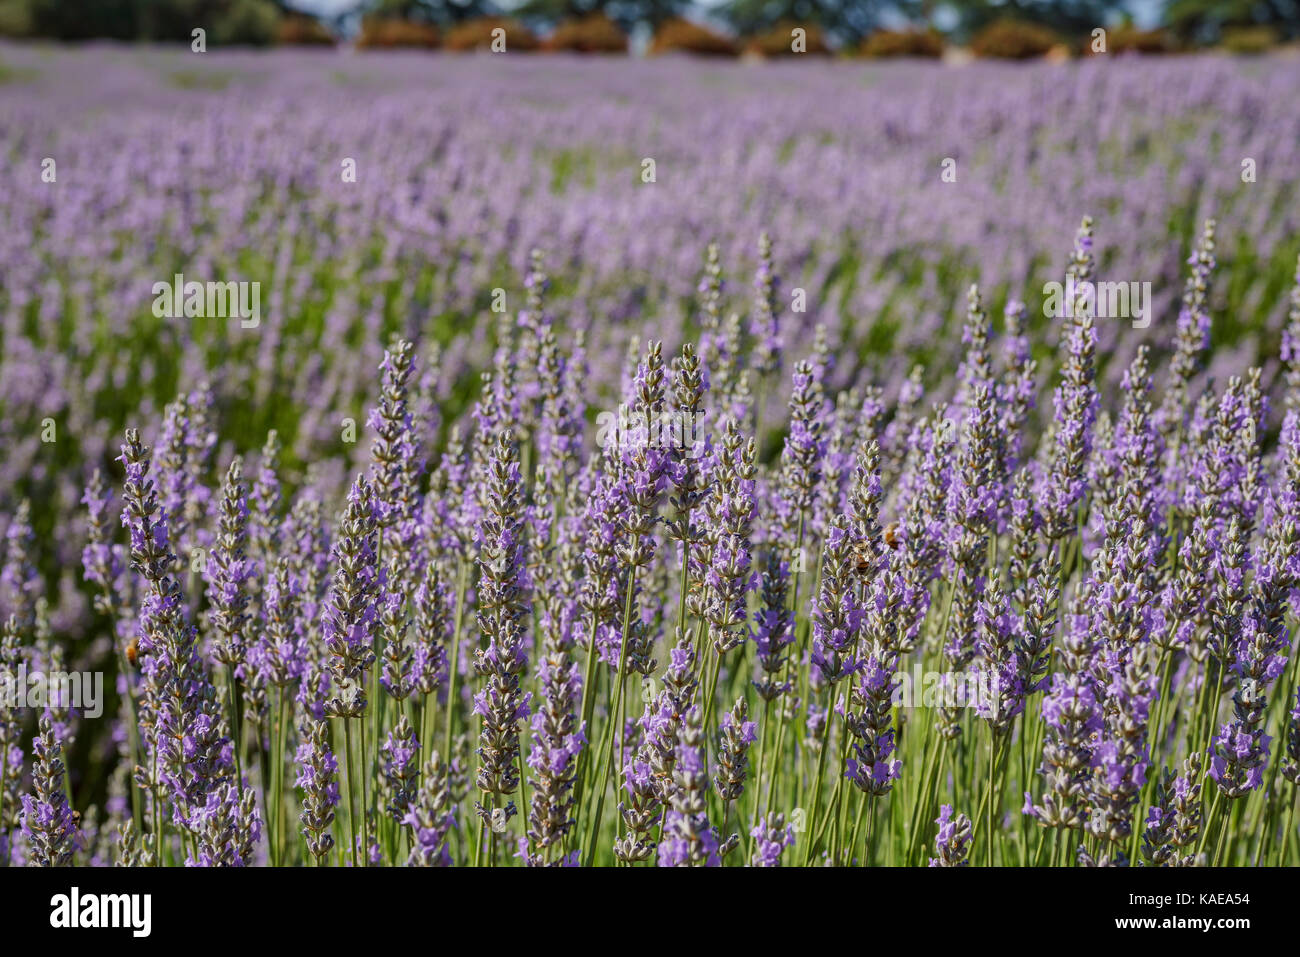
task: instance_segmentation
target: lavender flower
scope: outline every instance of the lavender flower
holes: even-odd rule
[[[1286,367],[1285,379],[1287,384],[1286,405],[1289,412],[1300,408],[1300,257],[1298,255],[1294,283],[1290,297],[1290,305],[1280,347],[1280,356]]]
[[[1287,734],[1285,748],[1285,755],[1281,768],[1283,776],[1293,784],[1300,786],[1300,691],[1298,691],[1295,703],[1288,713]]]
[[[33,861],[40,866],[65,866],[71,863],[74,852],[78,849],[79,836],[75,814],[69,806],[64,789],[65,768],[61,755],[61,747],[55,735],[51,715],[47,708],[40,716],[38,733],[33,742],[33,781],[34,795],[23,795],[22,830],[31,842]]]
[[[762,701],[769,703],[789,690],[790,683],[783,678],[787,667],[787,649],[794,641],[793,616],[788,607],[790,584],[790,565],[781,559],[780,552],[775,549],[767,553],[760,591],[761,603],[753,634],[757,659],[757,678],[752,682]]]
[[[936,853],[940,856],[930,859],[929,867],[962,867],[970,865],[967,857],[973,837],[972,825],[968,817],[964,814],[953,815],[953,807],[944,804],[935,822],[939,828],[936,838]]]
[[[717,790],[726,805],[739,799],[743,793],[748,766],[748,750],[756,739],[756,723],[748,720],[747,706],[743,698],[738,698],[732,710],[723,715],[721,740],[718,753],[718,768],[715,780]]]
[[[23,774],[23,753],[20,744],[23,729],[20,711],[6,707],[0,710],[0,850],[7,865],[11,859],[10,831],[21,822],[21,789]],[[20,634],[17,615],[10,615],[0,630],[0,687],[7,692],[17,680],[22,658],[19,642]]]
[[[247,866],[253,863],[254,848],[261,835],[261,825],[255,803],[254,792],[250,789],[239,790],[229,783],[223,783],[208,794],[203,806],[194,811],[192,827],[196,834],[198,854],[186,860],[190,866]]]
[[[1059,541],[1071,533],[1077,524],[1076,510],[1085,490],[1084,470],[1091,451],[1093,426],[1098,400],[1094,383],[1096,338],[1092,310],[1081,302],[1076,302],[1069,328],[1060,384],[1055,392],[1054,440],[1050,471],[1044,491],[1044,520],[1049,541]],[[1091,218],[1085,217],[1076,238],[1075,255],[1070,268],[1071,274],[1077,283],[1088,281],[1091,274]]]
[[[879,656],[872,654],[867,659],[863,668],[852,685],[846,717],[846,727],[853,738],[850,757],[846,765],[846,777],[860,790],[873,797],[881,797],[888,793],[901,774],[902,762],[892,756],[896,753],[895,733],[892,724],[893,672]]]
[[[499,434],[489,469],[490,503],[481,523],[482,546],[480,560],[478,625],[488,645],[476,651],[475,672],[488,680],[475,698],[475,712],[483,719],[480,736],[478,788],[495,798],[513,793],[518,785],[519,722],[528,715],[528,696],[521,688],[520,677],[527,663],[523,650],[523,620],[528,608],[523,588],[526,563],[518,453],[510,432]]]
[[[0,562],[0,614],[6,618],[15,614],[21,627],[28,630],[35,625],[36,600],[45,588],[34,563],[33,549],[35,538],[31,524],[30,502],[24,498],[19,504],[4,534],[3,562]]]
[[[373,650],[378,582],[376,555],[377,525],[373,492],[364,476],[358,476],[349,493],[334,554],[338,567],[329,590],[323,621],[323,639],[330,656],[331,671],[341,693],[328,703],[326,710],[332,717],[358,718],[365,712],[367,700],[363,680],[376,657]]]
[[[1088,670],[1093,644],[1084,615],[1075,614],[1075,623],[1068,628],[1064,639],[1063,660],[1064,670],[1053,676],[1051,689],[1042,702],[1042,716],[1048,727],[1039,773],[1044,777],[1045,791],[1041,805],[1035,805],[1027,791],[1023,812],[1035,818],[1041,826],[1069,829],[1081,828],[1084,824],[1084,793],[1093,759],[1093,746],[1102,726],[1097,690]]]
[[[541,692],[539,705],[532,718],[532,746],[527,760],[534,776],[528,781],[533,790],[529,815],[529,840],[534,848],[529,862],[552,863],[550,850],[562,842],[576,822],[573,814],[576,803],[573,794],[577,769],[577,758],[586,743],[585,730],[580,724],[576,709],[581,691],[581,680],[577,667],[571,660],[567,647],[553,631],[548,633],[546,647],[537,664],[537,677]]]
[[[203,670],[193,626],[187,621],[182,593],[170,573],[173,563],[165,515],[160,515],[152,481],[148,478],[149,450],[140,444],[137,431],[128,429],[122,455],[126,473],[122,522],[130,532],[132,567],[141,574],[150,587],[140,612],[140,657],[145,679],[141,724],[145,727],[152,756],[149,767],[136,770],[139,783],[150,790],[156,807],[170,796],[177,823],[190,827],[188,814],[208,809],[211,790],[225,774],[229,741],[224,737],[214,689]],[[161,835],[156,830],[153,854],[157,859]]]
[[[415,591],[413,598],[417,642],[412,665],[417,689],[425,698],[426,712],[433,704],[429,699],[446,680],[449,667],[447,649],[453,630],[452,614],[449,607],[449,589],[444,585],[439,561],[431,558],[426,562],[424,579]]]
[[[383,383],[379,404],[371,413],[368,424],[377,434],[372,449],[372,477],[375,499],[376,521],[381,528],[388,528],[411,515],[415,490],[410,485],[418,466],[414,461],[418,453],[414,444],[412,418],[408,408],[408,383],[413,370],[412,343],[399,339],[385,355],[381,368]]]
[[[281,506],[283,498],[279,472],[281,465],[282,447],[277,430],[270,429],[262,450],[259,465],[250,495],[250,509],[248,535],[250,550],[253,557],[264,565],[268,565],[279,548],[280,540]]]
[[[753,370],[761,377],[780,371],[782,347],[776,314],[776,301],[779,291],[780,279],[775,273],[772,260],[772,244],[769,236],[765,231],[759,237],[759,266],[755,281],[755,309],[750,328],[750,334],[754,341],[754,351],[751,361]]]
[[[407,717],[402,714],[381,748],[381,768],[386,796],[385,810],[395,822],[400,823],[404,820],[415,798],[418,782],[419,756],[420,745]]]
[[[454,824],[448,768],[435,750],[423,769],[418,796],[403,822],[412,830],[412,847],[407,863],[413,866],[446,866],[451,862],[445,841]]]
[[[329,829],[335,818],[335,809],[341,801],[337,780],[338,764],[328,740],[329,729],[326,722],[306,717],[299,726],[299,743],[296,755],[298,770],[295,785],[303,790],[304,796],[300,817],[304,838],[319,867],[336,843]]]
[[[749,544],[754,513],[755,462],[756,450],[753,440],[744,444],[733,423],[729,423],[719,455],[713,491],[706,505],[708,519],[704,538],[708,555],[708,567],[704,574],[704,599],[698,613],[709,623],[709,637],[718,655],[722,655],[745,641],[746,597],[754,585]]]
[[[259,674],[266,683],[283,689],[302,678],[306,671],[308,650],[306,640],[301,631],[301,589],[296,579],[292,577],[288,560],[282,557],[276,560],[266,584],[263,595],[264,625],[255,653]]]
[[[762,823],[756,824],[750,833],[755,840],[752,864],[757,867],[780,867],[783,852],[795,843],[795,832],[794,827],[785,823],[784,815],[775,812],[769,814]]]
[[[214,657],[234,670],[243,665],[246,653],[245,629],[248,619],[246,611],[249,602],[248,583],[253,571],[245,552],[248,511],[242,476],[242,462],[237,456],[229,467],[222,493],[218,535],[209,556],[207,571],[209,599],[212,607],[210,619],[214,637]]]
[[[673,778],[675,787],[664,823],[663,839],[659,846],[658,866],[720,866],[719,840],[715,831],[709,823],[706,796],[709,780],[707,771],[698,708],[684,714],[675,755]]]
[[[1201,825],[1201,754],[1194,751],[1184,763],[1182,773],[1176,776],[1167,770],[1158,788],[1153,805],[1149,810],[1143,834],[1142,853],[1146,863],[1156,866],[1190,866],[1197,861],[1196,848]]]
[[[791,425],[782,454],[777,518],[781,524],[784,542],[793,542],[796,549],[802,547],[803,525],[813,504],[815,492],[821,481],[821,461],[825,448],[820,402],[820,392],[815,386],[810,362],[802,361],[794,369],[792,397],[790,401]]]
[[[1212,275],[1216,266],[1215,253],[1216,221],[1207,218],[1197,247],[1186,262],[1192,267],[1187,278],[1175,333],[1175,350],[1170,362],[1170,378],[1158,417],[1163,434],[1175,448],[1185,426],[1188,383],[1201,364],[1201,354],[1208,344],[1211,321],[1207,306]]]
[[[832,684],[855,673],[861,665],[857,649],[863,614],[854,586],[855,566],[847,519],[840,515],[833,522],[828,532],[822,563],[822,584],[813,613],[812,662],[824,680]]]

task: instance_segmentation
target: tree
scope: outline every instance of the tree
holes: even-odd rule
[[[217,45],[268,45],[274,42],[282,16],[280,10],[269,0],[234,0],[214,24],[212,38]]]
[[[645,23],[655,29],[665,21],[680,16],[692,7],[692,0],[609,0],[605,3],[603,11],[626,31],[630,31],[637,23]]]
[[[859,0],[850,4],[838,0],[731,0],[723,10],[728,23],[741,34],[751,34],[771,29],[782,21],[815,25],[844,42],[854,43],[880,25],[883,13],[894,12],[907,16],[914,15],[919,8],[915,0]]]
[[[1182,39],[1203,43],[1213,43],[1221,39],[1223,31],[1228,28],[1254,26],[1268,26],[1274,28],[1284,38],[1291,39],[1300,36],[1300,0],[1166,0],[1164,11],[1165,23]]]
[[[445,26],[493,14],[496,10],[491,0],[373,0],[362,5],[362,15],[432,23]]]
[[[512,11],[518,17],[527,21],[540,24],[553,25],[563,20],[579,18],[602,12],[609,6],[609,0],[527,0]]]
[[[210,39],[217,44],[269,43],[273,39],[285,8],[279,0],[5,0],[5,22],[21,25],[23,35],[73,41],[99,38],[189,43],[194,29],[200,27],[208,31]]]
[[[139,25],[136,0],[26,0],[26,19],[31,35],[64,40],[79,40],[97,38],[132,40],[137,38]]]
[[[1106,25],[1113,15],[1126,9],[1125,0],[947,0],[940,4],[955,12],[958,18],[957,34],[968,37],[994,21],[1005,19],[1018,20],[1045,26],[1062,35],[1078,37],[1087,35],[1095,28]]]

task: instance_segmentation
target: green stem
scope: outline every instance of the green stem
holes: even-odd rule
[[[853,854],[858,845],[858,838],[868,796],[863,791],[859,796],[848,847],[848,863],[851,867],[853,861]],[[874,827],[874,819],[876,812],[875,803],[878,799],[873,796],[871,799],[873,803],[871,813],[872,821],[868,831],[868,843],[871,839],[871,827]],[[861,866],[869,866],[871,861],[868,853],[864,852],[861,862]]]
[[[473,860],[473,865],[475,868],[480,867],[481,851],[484,841],[486,822],[482,815],[478,815],[479,825],[474,849]],[[487,799],[487,793],[483,792],[484,799]],[[493,799],[493,805],[495,805],[495,799]]]
[[[275,839],[277,850],[276,858],[283,866],[285,850],[284,821],[284,764],[286,712],[287,701],[284,686],[279,686],[279,721],[275,767],[275,773],[277,784],[275,789],[276,799],[276,816]]]
[[[457,696],[457,686],[459,666],[460,635],[463,622],[468,586],[468,564],[463,558],[458,561],[458,580],[457,601],[451,646],[451,655],[448,692],[446,708],[446,723],[442,756],[450,768],[452,757],[451,753],[455,721],[459,703]]]
[[[362,866],[369,867],[369,849],[367,845],[369,829],[369,824],[367,782],[363,780],[360,784],[361,804],[361,814],[360,825],[362,837]],[[359,727],[359,744],[360,748],[359,763],[364,772],[366,765],[366,734],[365,719],[364,714],[358,719]]]
[[[236,708],[235,686],[236,680],[235,669],[232,664],[228,669],[227,695],[231,724],[233,744],[232,750],[234,759],[236,775],[236,784],[241,788],[243,779],[241,765],[241,740],[239,718]]]
[[[842,796],[844,785],[846,778],[845,772],[847,764],[848,745],[850,736],[847,724],[841,736],[840,758],[836,769],[837,779],[830,806],[828,810],[830,819],[834,821],[834,826],[832,834],[832,859],[837,867],[840,863],[840,858],[842,833],[841,814],[843,805]]]
[[[1297,801],[1297,793],[1300,792],[1300,788],[1292,788],[1287,817],[1287,821],[1283,841],[1281,856],[1278,862],[1279,866],[1288,866],[1290,854],[1290,847],[1292,834],[1295,828],[1295,812]]]
[[[1209,813],[1204,823],[1197,848],[1197,856],[1203,851],[1210,834],[1216,821],[1222,798],[1222,791],[1216,786],[1214,790],[1214,796],[1212,800]]]
[[[987,788],[985,823],[986,827],[986,864],[990,867],[994,865],[994,832],[993,825],[995,804],[999,804],[1001,799],[1001,788],[997,787],[998,773],[998,761],[1001,750],[1001,739],[998,733],[990,728],[989,763],[989,778]]]
[[[150,787],[153,804],[154,866],[163,866],[162,851],[162,804],[161,789],[158,785],[158,759],[159,743],[156,739],[152,760],[152,775]]]
[[[1222,860],[1225,839],[1228,832],[1234,830],[1233,824],[1237,813],[1240,807],[1240,802],[1236,802],[1223,823],[1220,828],[1216,844],[1215,854],[1209,863],[1210,866],[1216,866],[1218,862]]]
[[[354,868],[358,867],[357,848],[357,826],[354,789],[355,783],[351,727],[352,718],[343,718],[347,772],[348,812],[352,863]]]
[[[597,776],[596,808],[594,812],[588,850],[588,867],[593,861],[602,817],[610,767],[614,761],[614,750],[619,750],[619,763],[621,767],[621,728],[616,728],[623,697],[626,669],[627,651],[637,567],[633,564],[628,573],[619,662],[615,680],[614,695],[605,734],[606,741],[602,742],[601,755],[602,767]],[[630,554],[635,554],[639,546],[639,535],[634,534]],[[596,652],[593,643],[592,653]]]
[[[258,776],[258,785],[266,820],[268,847],[268,857],[274,867],[275,861],[274,828],[275,820],[272,813],[272,805],[268,796],[268,783],[271,779],[270,764],[270,758],[260,744],[264,737],[260,718],[255,726],[258,745],[256,752],[257,758],[260,763],[261,772]],[[266,735],[274,739],[274,729],[269,728]]]
[[[139,764],[141,751],[139,730],[131,678],[125,653],[119,642],[115,640],[118,663],[126,688],[125,696],[128,713],[128,747],[132,769]],[[132,812],[137,834],[143,833],[143,822],[140,790],[128,776],[128,784],[131,794]],[[3,777],[4,769],[0,767],[0,799],[3,794]],[[5,820],[0,814],[0,821]]]
[[[594,687],[596,679],[596,667],[599,657],[595,639],[598,626],[598,617],[593,613],[587,643],[588,651],[584,673],[581,712],[581,727],[589,741],[593,739],[590,733],[595,699]],[[577,759],[574,795],[574,806],[580,810],[584,807],[583,802],[589,767],[591,747],[583,747]],[[576,836],[576,828],[572,828],[566,842],[566,850],[572,838]]]
[[[812,796],[812,812],[809,818],[809,839],[806,844],[803,862],[805,867],[809,864],[815,846],[820,838],[820,830],[817,826],[820,803],[821,789],[827,751],[829,750],[829,744],[834,715],[834,706],[833,701],[828,709],[818,761]]]
[[[765,698],[764,704],[756,773],[751,790],[751,820],[755,825],[763,821],[763,777],[766,760],[769,733],[771,698]],[[752,860],[754,838],[752,828],[746,842],[746,861]]]

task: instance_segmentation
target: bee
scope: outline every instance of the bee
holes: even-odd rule
[[[873,558],[870,546],[865,543],[861,543],[855,547],[854,556],[858,573],[864,575],[869,574],[873,568]],[[890,548],[896,550],[901,546],[901,540],[898,536],[898,522],[893,522],[884,528],[882,535],[882,541]]]
[[[132,639],[128,645],[125,652],[127,660],[132,667],[139,667],[138,658],[138,637]]]

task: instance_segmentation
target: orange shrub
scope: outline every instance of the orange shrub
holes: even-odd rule
[[[1222,48],[1229,52],[1237,54],[1256,55],[1264,53],[1278,45],[1281,37],[1274,28],[1266,25],[1253,26],[1231,27],[1224,29],[1221,40]]]
[[[626,53],[628,48],[628,38],[616,23],[601,12],[584,18],[566,20],[560,23],[552,34],[543,44],[546,50],[586,53]]]
[[[1163,29],[1144,30],[1128,25],[1106,30],[1106,54],[1114,54],[1134,52],[1146,54],[1154,54],[1172,52],[1175,48],[1174,42]],[[1083,40],[1081,50],[1086,55],[1103,55],[1093,51],[1093,39],[1089,36]]]
[[[336,39],[321,22],[311,17],[291,15],[282,20],[278,28],[275,43],[283,45],[303,45],[334,46]]]
[[[536,51],[540,45],[537,37],[521,23],[512,19],[493,17],[485,17],[468,20],[451,28],[444,41],[445,48],[452,51],[463,52],[478,50],[490,50],[493,42],[493,31],[497,29],[505,30],[505,52]]]
[[[434,25],[412,21],[384,18],[368,18],[363,21],[361,33],[356,44],[359,49],[412,48],[434,49],[439,45],[439,31]]]
[[[788,21],[782,21],[768,31],[748,38],[745,42],[746,53],[753,53],[768,57],[793,56],[806,54],[815,55],[826,55],[831,52],[820,27],[812,24],[804,24]],[[793,31],[800,27],[805,30],[803,53],[796,53],[793,49],[794,42]]]
[[[729,39],[691,21],[680,18],[672,18],[664,22],[655,33],[649,52],[656,55],[671,52],[685,52],[703,55],[731,57],[737,53],[734,43]]]
[[[1057,37],[1050,29],[1036,24],[1003,18],[980,30],[971,40],[972,51],[979,57],[1010,59],[1028,59],[1040,57],[1049,52],[1057,43]]]
[[[937,59],[943,55],[945,43],[942,35],[933,29],[924,31],[911,30],[903,31],[879,30],[866,37],[860,48],[862,55],[875,58],[914,57]]]

